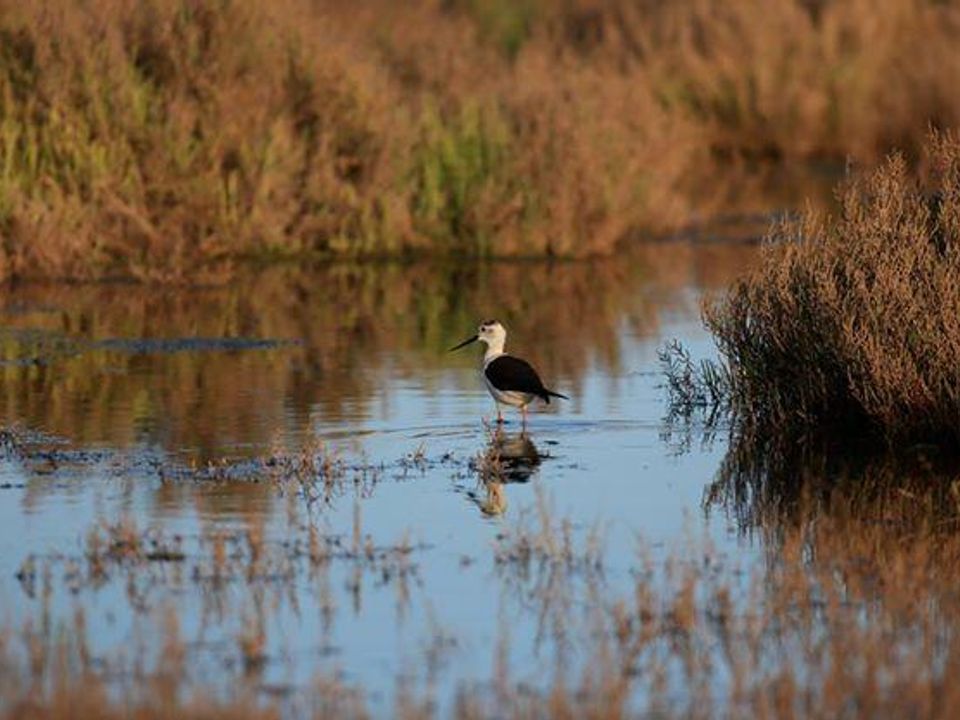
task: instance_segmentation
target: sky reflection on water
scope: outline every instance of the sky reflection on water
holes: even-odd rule
[[[488,674],[505,614],[509,619],[513,660],[521,669],[548,666],[559,655],[543,637],[543,617],[529,605],[524,583],[504,582],[490,561],[498,532],[546,501],[556,516],[570,518],[579,537],[598,527],[611,559],[603,581],[611,591],[626,586],[639,535],[665,551],[701,535],[743,563],[753,555],[721,517],[707,520],[702,513],[703,493],[724,456],[723,441],[680,454],[662,438],[665,407],[657,351],[666,339],[681,338],[696,357],[712,354],[712,343],[700,325],[698,303],[702,292],[719,289],[744,270],[756,251],[752,246],[679,243],[644,247],[632,258],[588,264],[493,265],[468,272],[413,266],[296,271],[277,269],[230,287],[165,294],[124,286],[26,286],[5,297],[7,328],[0,336],[2,421],[51,437],[49,454],[3,460],[0,478],[0,602],[13,626],[41,609],[13,577],[28,554],[81,553],[89,528],[101,518],[134,517],[138,525],[197,539],[214,530],[254,531],[280,543],[303,523],[347,539],[359,524],[377,542],[409,541],[416,570],[406,591],[372,573],[347,564],[334,564],[326,578],[299,577],[290,588],[261,587],[262,597],[231,587],[225,613],[173,571],[145,587],[151,609],[173,604],[185,639],[195,640],[197,678],[231,674],[237,633],[254,618],[270,627],[264,682],[302,684],[320,669],[340,668],[347,680],[361,683],[388,707],[397,677],[431,637],[448,637],[440,685],[448,689]],[[470,461],[485,450],[494,407],[477,374],[478,356],[444,350],[490,315],[501,319],[509,330],[508,350],[531,359],[551,386],[572,397],[532,414],[528,434],[544,457],[527,481],[503,486],[503,515],[492,517],[480,507]],[[283,492],[256,468],[238,480],[197,482],[181,478],[170,468],[263,457],[279,450],[295,451],[318,438],[351,462],[384,467],[376,487],[306,508],[292,487]],[[52,600],[55,615],[67,617],[77,602],[85,607],[92,644],[104,655],[146,633],[121,580],[72,594],[59,587]],[[510,412],[506,432],[517,433],[520,416]]]

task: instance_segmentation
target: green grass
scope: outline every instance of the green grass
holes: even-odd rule
[[[425,110],[421,123],[423,139],[414,156],[413,179],[414,188],[413,211],[416,225],[424,234],[440,243],[449,242],[456,243],[456,249],[469,254],[487,255],[491,253],[496,230],[497,209],[512,201],[510,197],[522,193],[522,180],[513,177],[510,159],[515,142],[507,123],[497,110],[468,105],[446,122],[432,107]]]

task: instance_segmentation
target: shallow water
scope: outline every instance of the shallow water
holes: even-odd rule
[[[760,551],[721,514],[705,514],[703,497],[727,450],[722,439],[681,447],[668,435],[658,350],[668,339],[681,339],[696,357],[715,353],[699,319],[699,300],[742,274],[756,256],[755,244],[676,241],[646,245],[627,257],[592,263],[513,263],[461,268],[403,265],[267,270],[224,288],[158,290],[126,285],[26,285],[2,295],[0,422],[17,427],[29,450],[8,453],[0,468],[0,599],[10,628],[31,620],[67,624],[82,607],[92,654],[107,668],[129,646],[158,647],[171,610],[189,647],[192,682],[217,688],[242,673],[238,639],[252,626],[264,634],[265,656],[252,676],[263,692],[295,696],[317,673],[334,673],[368,691],[373,711],[388,714],[399,678],[434,686],[441,708],[449,706],[458,687],[487,680],[507,627],[511,665],[533,682],[567,659],[562,618],[549,607],[549,577],[514,572],[494,558],[497,536],[547,507],[555,518],[567,518],[578,541],[599,534],[608,557],[598,587],[612,595],[628,587],[639,541],[660,553],[704,537],[733,566],[750,566]],[[497,497],[487,497],[474,463],[491,441],[493,405],[478,378],[479,351],[445,352],[487,317],[499,317],[509,330],[508,349],[533,361],[549,385],[572,398],[536,408],[523,439],[512,413],[500,442],[536,462],[522,461]],[[252,535],[282,549],[312,527],[339,543],[344,558],[317,571],[277,570],[251,582],[235,579],[211,593],[198,549],[220,532],[242,549]],[[82,564],[91,527],[128,517],[139,529],[182,535],[190,562],[155,563],[144,571],[121,567],[97,583],[71,573],[71,564]],[[309,490],[276,477],[268,458],[302,455],[305,449],[341,458],[349,481],[329,498],[308,499]],[[33,587],[22,563],[31,556],[50,569],[49,593]],[[380,563],[365,548],[396,548],[407,548]]]

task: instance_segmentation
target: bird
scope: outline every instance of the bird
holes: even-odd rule
[[[498,423],[503,423],[502,404],[520,408],[524,428],[526,425],[527,407],[536,397],[549,404],[552,397],[570,400],[567,396],[546,388],[534,368],[525,360],[506,354],[504,350],[507,333],[503,325],[498,320],[487,320],[480,324],[476,334],[451,348],[449,352],[458,350],[477,341],[484,343],[487,347],[483,360],[482,377],[487,388],[496,403]]]

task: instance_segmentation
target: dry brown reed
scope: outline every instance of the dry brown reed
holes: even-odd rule
[[[395,256],[414,253],[519,256],[610,254],[632,229],[661,229],[685,221],[690,205],[689,178],[713,175],[712,157],[872,157],[896,144],[914,148],[929,122],[952,127],[960,117],[956,3],[904,0],[886,3],[735,0],[669,3],[594,0],[572,3],[484,0],[349,3],[288,0],[268,4],[179,0],[69,2],[3,3],[0,11],[0,277],[130,277],[157,282],[224,278],[238,257]]]
[[[715,152],[730,156],[879,156],[894,146],[919,150],[924,128],[913,123],[921,116],[941,126],[956,126],[958,108],[949,98],[960,68],[955,42],[960,16],[956,5],[913,0],[896,0],[880,8],[869,2],[768,2],[749,0],[663,3],[597,0],[559,5],[554,32],[565,35],[567,44],[589,57],[599,55],[612,62],[642,65],[657,95],[671,115],[691,116]],[[918,57],[917,64],[901,62],[903,57]],[[936,57],[942,58],[944,65],[926,64]]]
[[[910,173],[902,156],[894,155],[875,172],[851,180],[842,190],[840,215],[834,219],[812,212],[774,229],[758,266],[719,299],[706,304],[705,322],[715,336],[728,371],[729,390],[735,413],[743,425],[790,431],[827,426],[855,432],[869,431],[896,443],[919,439],[955,443],[960,437],[960,202],[960,144],[952,134],[934,135],[929,142],[925,182]]]

